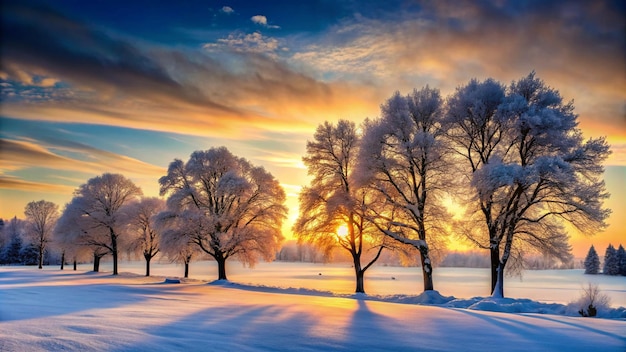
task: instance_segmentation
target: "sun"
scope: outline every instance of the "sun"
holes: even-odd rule
[[[342,225],[337,228],[337,235],[340,237],[345,238],[348,234],[348,228],[346,225]]]

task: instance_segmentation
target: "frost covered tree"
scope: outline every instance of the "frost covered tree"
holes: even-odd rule
[[[195,258],[200,251],[200,248],[193,241],[192,235],[190,234],[181,233],[181,228],[174,225],[178,221],[170,217],[161,218],[162,212],[156,215],[154,224],[158,233],[160,234],[159,246],[160,250],[171,262],[178,263],[182,263],[184,266],[184,277],[189,278],[189,269],[191,261]]]
[[[302,158],[312,179],[310,186],[303,188],[299,196],[300,214],[293,228],[294,232],[300,241],[314,244],[329,254],[333,248],[339,247],[350,253],[355,273],[356,285],[355,292],[364,293],[364,274],[378,259],[384,247],[384,238],[376,228],[362,216],[368,204],[368,196],[365,188],[356,186],[354,176],[360,140],[355,123],[345,120],[339,120],[336,125],[326,122],[318,126],[312,141],[307,142],[306,155]],[[374,255],[366,260],[363,254],[373,249]]]
[[[59,232],[72,237],[70,241],[84,246],[88,246],[93,250],[94,260],[94,271],[98,271],[100,258],[109,253],[113,256],[113,275],[118,275],[118,255],[123,243],[127,239],[124,232],[125,227],[123,210],[125,205],[133,201],[142,195],[142,191],[130,180],[119,174],[106,173],[88,180],[75,191],[73,199],[67,204],[59,221]]]
[[[619,275],[619,261],[618,252],[612,244],[609,244],[606,250],[604,259],[603,272],[606,275]]]
[[[589,250],[587,255],[584,261],[585,274],[592,274],[594,275],[599,273],[600,267],[600,260],[598,255],[593,245],[592,245]]]
[[[199,251],[199,247],[192,242],[185,243],[180,241],[180,233],[176,233],[174,229],[164,229],[162,233],[160,246],[162,251],[172,262],[179,263],[183,263],[184,267],[184,278],[189,278],[189,270],[191,261],[196,257]]]
[[[27,234],[30,238],[31,242],[37,250],[37,254],[38,268],[42,270],[43,266],[44,254],[50,241],[52,240],[54,227],[59,216],[59,208],[55,203],[43,200],[30,202],[25,206],[25,215],[28,223],[27,230]]]
[[[140,252],[146,260],[146,276],[150,276],[150,261],[160,252],[160,235],[158,228],[155,224],[155,216],[165,209],[165,201],[155,197],[151,197],[133,201],[127,204],[122,211],[125,217],[124,222],[126,224],[129,238],[129,251],[134,252]]]
[[[254,166],[245,159],[235,156],[223,147],[193,152],[187,162],[177,159],[170,163],[167,175],[160,178],[160,195],[168,195],[167,210],[159,214],[159,223],[166,228],[162,235],[164,240],[178,248],[183,248],[189,243],[193,243],[217,261],[218,267],[218,280],[226,280],[226,261],[233,256],[245,264],[254,265],[260,255],[266,260],[271,260],[277,251],[282,240],[281,226],[287,212],[284,202],[286,197],[284,191],[276,179],[262,167]]]
[[[470,239],[491,251],[492,265],[492,290],[495,297],[503,296],[504,272],[509,259],[521,258],[528,248],[565,261],[571,260],[570,245],[562,222],[568,222],[581,232],[592,234],[607,227],[605,221],[610,212],[602,207],[603,200],[608,197],[602,177],[603,163],[609,153],[609,147],[604,138],[584,140],[577,126],[577,116],[572,103],[564,103],[558,91],[549,87],[533,73],[513,83],[505,90],[502,85],[492,80],[481,82],[474,80],[458,89],[449,100],[447,120],[455,125],[450,134],[458,154],[466,163],[475,206],[470,209],[482,215],[485,225],[483,235],[479,231],[467,233]]]
[[[490,78],[482,82],[471,80],[467,85],[459,87],[453,95],[448,98],[446,120],[454,127],[449,130],[448,135],[462,163],[467,165],[464,180],[471,180],[473,175],[484,165],[488,165],[497,154],[503,154],[506,150],[506,144],[507,132],[511,123],[503,116],[497,114],[498,108],[503,102],[505,95],[505,87]],[[473,192],[459,192],[457,193],[470,195],[469,202],[464,202],[468,207],[469,213],[466,219],[469,231],[465,233],[469,239],[480,247],[490,251],[491,267],[491,291],[495,288],[497,280],[497,270],[499,265],[500,245],[498,238],[498,223],[493,209],[496,201],[493,196],[477,194],[475,197]],[[481,232],[471,231],[481,227],[481,222],[486,225],[487,232],[485,241]]]
[[[95,229],[87,231],[76,224],[76,217],[66,212],[70,203],[67,203],[54,229],[54,241],[60,249],[62,253],[63,259],[69,258],[73,263],[75,271],[78,260],[86,260],[90,257],[92,258],[93,268],[93,272],[99,272],[99,266],[101,258],[105,256],[109,251],[105,248],[97,244],[96,238],[101,241],[106,241],[106,233],[99,229]],[[88,240],[87,237],[92,237],[94,240]]]
[[[420,90],[415,90],[406,97],[396,93],[382,105],[380,118],[370,121],[366,125],[359,157],[358,173],[362,184],[367,185],[376,194],[379,201],[378,206],[370,207],[368,215],[380,231],[396,241],[413,247],[419,251],[423,275],[423,283],[424,291],[433,290],[433,265],[429,243],[446,232],[442,221],[450,218],[441,203],[441,197],[447,185],[449,166],[446,147],[443,138],[446,128],[442,121],[442,109],[443,101],[438,90],[427,87]]]

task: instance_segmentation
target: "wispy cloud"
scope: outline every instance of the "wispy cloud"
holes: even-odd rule
[[[75,187],[51,183],[38,182],[28,181],[15,177],[0,174],[0,189],[18,190],[28,192],[38,192],[49,193],[64,194],[69,195],[74,191]]]
[[[217,50],[222,51],[225,49],[240,52],[244,52],[261,53],[273,55],[278,51],[289,51],[285,46],[281,47],[278,39],[265,36],[258,32],[247,34],[238,32],[229,34],[228,37],[218,39],[216,43],[207,43],[203,46],[206,50],[213,51]]]
[[[283,167],[287,168],[296,169],[306,170],[306,167],[302,161],[302,157],[300,154],[287,152],[265,152],[264,155],[258,156],[255,158],[264,162],[264,164],[268,163],[274,165],[278,167]]]
[[[13,140],[2,138],[0,142],[0,173],[12,172],[33,167],[77,172],[94,175],[106,172],[122,173],[130,177],[143,178],[150,177],[155,179],[166,172],[164,168],[152,165],[130,157],[101,150],[78,143],[69,141],[45,145],[41,145],[39,141],[27,140]]]

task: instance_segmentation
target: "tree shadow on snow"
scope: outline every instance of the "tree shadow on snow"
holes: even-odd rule
[[[305,350],[317,345],[317,341],[313,340],[302,339],[310,325],[320,323],[312,317],[290,314],[279,307],[241,304],[243,305],[230,305],[207,308],[174,320],[164,325],[147,327],[142,330],[149,336],[141,342],[129,348],[145,349],[151,346],[155,347],[159,350],[215,350],[236,351],[259,350],[275,350],[277,345],[286,350],[301,350],[293,345],[301,346]]]
[[[29,273],[25,271],[18,271],[6,276],[0,283],[0,322],[33,319],[69,314],[96,309],[103,309],[114,308],[143,301],[162,291],[137,285],[103,281],[98,283],[80,282],[81,278],[90,279],[96,275],[105,278],[112,275],[91,272],[85,273]]]
[[[590,332],[588,327],[580,325],[567,323],[560,320],[552,319],[543,316],[535,315],[530,316],[513,313],[506,313],[475,311],[464,309],[457,309],[457,311],[485,321],[489,326],[489,335],[504,337],[508,342],[500,347],[514,346],[518,349],[523,348],[530,350],[534,349],[553,350],[564,350],[575,351],[586,350],[590,351],[597,347],[594,343],[594,339],[590,337]],[[532,319],[545,319],[553,322],[555,326],[546,327],[545,323],[534,323]],[[578,329],[580,331],[572,331],[572,326]],[[491,346],[495,348],[498,346]]]
[[[597,329],[585,324],[580,324],[578,323],[570,317],[565,317],[566,321],[560,319],[556,319],[549,316],[541,315],[527,315],[528,318],[539,319],[547,321],[570,326],[585,332],[602,335],[611,338],[617,339],[622,341],[626,345],[626,331],[621,335]],[[578,317],[578,319],[584,319],[588,322],[592,321],[597,318],[586,318]]]

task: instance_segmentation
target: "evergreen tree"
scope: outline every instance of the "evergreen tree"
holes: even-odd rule
[[[22,250],[24,233],[25,222],[15,217],[7,222],[3,222],[2,235],[7,242],[2,251],[0,261],[4,264],[17,264],[21,263],[20,251]]]
[[[598,274],[600,269],[600,260],[598,255],[593,245],[592,245],[589,250],[584,262],[585,274]]]
[[[3,256],[4,258],[4,262],[8,264],[16,264],[21,263],[21,259],[22,239],[20,236],[12,236],[11,240]]]
[[[39,258],[39,253],[38,249],[36,245],[32,243],[28,243],[23,246],[20,252],[19,257],[19,263],[26,265],[37,265]]]
[[[626,251],[622,245],[620,244],[619,248],[617,252],[618,253],[617,258],[618,256],[619,270],[619,275],[626,276]]]
[[[617,250],[610,243],[606,251],[604,261],[603,273],[606,275],[619,275],[619,260]]]

